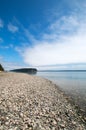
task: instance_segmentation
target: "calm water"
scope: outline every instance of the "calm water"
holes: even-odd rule
[[[74,100],[75,102],[76,103],[82,108],[86,109],[86,71],[84,72],[79,71],[81,72],[76,71],[78,72],[55,72],[51,71],[53,72],[37,72],[37,76],[40,76],[48,79],[52,81],[58,85],[60,89],[61,88],[64,92],[65,90],[65,93],[70,95]]]

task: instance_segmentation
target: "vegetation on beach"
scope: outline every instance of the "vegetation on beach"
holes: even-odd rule
[[[4,71],[4,69],[0,63],[0,71]]]

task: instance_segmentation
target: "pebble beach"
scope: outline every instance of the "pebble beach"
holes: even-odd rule
[[[0,130],[86,130],[86,126],[78,115],[77,112],[77,111],[73,105],[68,101],[66,95],[61,91],[59,89],[55,84],[48,80],[40,77],[28,75],[28,74],[19,73],[7,72],[0,72]]]

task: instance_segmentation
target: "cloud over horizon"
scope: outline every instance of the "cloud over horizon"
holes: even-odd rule
[[[78,36],[74,36],[67,38],[69,39],[65,38],[63,42],[63,40],[58,42],[59,41],[56,41],[51,44],[50,44],[47,42],[45,42],[41,44],[40,43],[35,45],[34,47],[25,49],[24,53],[23,54],[23,55],[25,62],[29,64],[34,66],[35,65],[39,66],[44,65],[49,65],[60,64],[77,63],[86,63],[86,41],[85,43],[86,39],[85,36],[81,35],[76,35]]]
[[[70,15],[66,15],[62,16],[58,19],[53,20],[53,22],[48,26],[47,31],[48,32],[43,33],[40,40],[35,40],[33,41],[33,45],[32,47],[27,46],[27,47],[23,49],[22,55],[25,63],[29,64],[33,66],[51,65],[58,64],[56,65],[61,64],[78,63],[86,63],[86,26],[85,9],[83,14],[83,12],[78,13],[74,12],[73,11]]]

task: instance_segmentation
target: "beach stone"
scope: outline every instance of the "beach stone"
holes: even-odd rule
[[[4,76],[0,76],[0,130],[86,130],[86,126],[85,126],[83,121],[79,115],[77,113],[75,106],[71,105],[71,104],[68,100],[67,96],[62,92],[59,89],[55,84],[48,80],[43,78],[29,75],[28,74],[4,72],[3,75]],[[2,75],[1,73],[0,74],[1,75]]]

